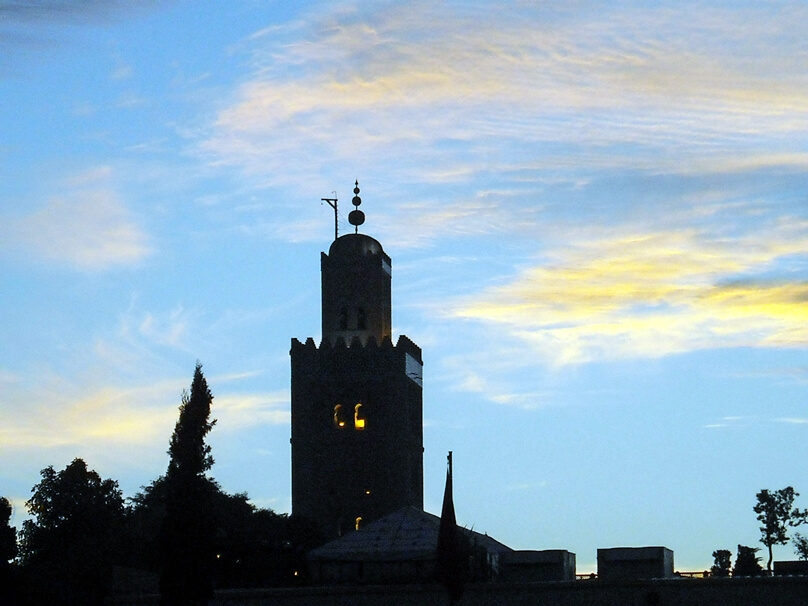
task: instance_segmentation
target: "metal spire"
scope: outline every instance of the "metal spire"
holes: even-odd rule
[[[361,203],[361,199],[358,195],[360,191],[358,184],[358,180],[356,180],[355,187],[353,191],[355,195],[352,200],[352,203],[355,207],[355,209],[349,213],[348,219],[351,224],[355,226],[355,233],[358,233],[358,226],[363,224],[365,220],[365,214],[358,208]]]

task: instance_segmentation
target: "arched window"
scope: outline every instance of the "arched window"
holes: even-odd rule
[[[361,411],[362,407],[362,403],[358,403],[355,407],[354,412],[354,425],[356,430],[363,430],[365,427],[365,418]]]
[[[360,530],[361,523],[362,521],[362,517],[360,516],[355,519],[355,530]]]
[[[347,330],[348,326],[348,316],[346,308],[341,308],[339,315],[339,330]]]
[[[367,322],[366,313],[364,308],[358,308],[357,313],[357,330],[367,330]]]
[[[334,423],[335,427],[339,428],[343,428],[346,426],[346,422],[344,413],[343,408],[341,404],[337,404],[334,408]]]

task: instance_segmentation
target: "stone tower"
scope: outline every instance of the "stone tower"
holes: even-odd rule
[[[335,538],[406,506],[423,507],[422,370],[421,349],[403,334],[394,346],[391,335],[391,260],[376,239],[357,232],[365,216],[356,208],[348,217],[357,231],[334,239],[327,254],[321,253],[322,301],[322,340],[318,348],[311,336],[305,343],[291,339],[291,404],[292,514],[312,521],[326,538]],[[352,201],[357,208],[361,201],[356,195]]]

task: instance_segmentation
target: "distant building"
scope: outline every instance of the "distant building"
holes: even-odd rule
[[[774,561],[774,568],[773,572],[775,576],[808,576],[808,561],[804,560],[793,560],[789,561]]]
[[[434,581],[435,575],[440,517],[413,507],[405,507],[370,524],[359,532],[350,533],[308,553],[309,577],[315,584],[400,584]],[[479,560],[473,570],[467,567],[463,572],[468,576],[479,575],[472,580],[490,580],[490,571],[498,571],[501,558],[512,553],[511,549],[488,536],[462,528],[460,533],[474,558]]]
[[[499,559],[499,580],[503,582],[516,583],[566,581],[576,581],[576,555],[566,550],[545,550],[541,551],[521,550],[503,553]]]
[[[321,254],[322,300],[322,341],[318,346],[311,337],[304,343],[291,339],[291,406],[292,514],[312,521],[325,538],[336,538],[407,506],[423,510],[422,366],[421,348],[403,335],[394,346],[392,341],[391,260],[378,241],[357,231],[365,218],[357,207],[349,216],[357,232],[337,237],[326,254]],[[362,202],[357,195],[352,199],[356,207]]]
[[[623,580],[656,579],[670,578],[674,577],[674,568],[673,551],[667,548],[659,546],[651,546],[649,547],[622,547],[597,550],[598,578],[604,580]]]

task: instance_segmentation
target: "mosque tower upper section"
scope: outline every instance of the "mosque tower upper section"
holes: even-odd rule
[[[321,254],[322,304],[322,339],[319,348],[311,337],[304,343],[291,339],[291,403],[292,513],[312,521],[325,537],[334,538],[406,506],[423,509],[422,350],[403,334],[394,346],[391,332],[391,260],[378,241],[357,231],[364,220],[357,182],[349,221],[357,229],[352,233],[336,236],[327,253]],[[336,198],[328,201],[337,214]]]

